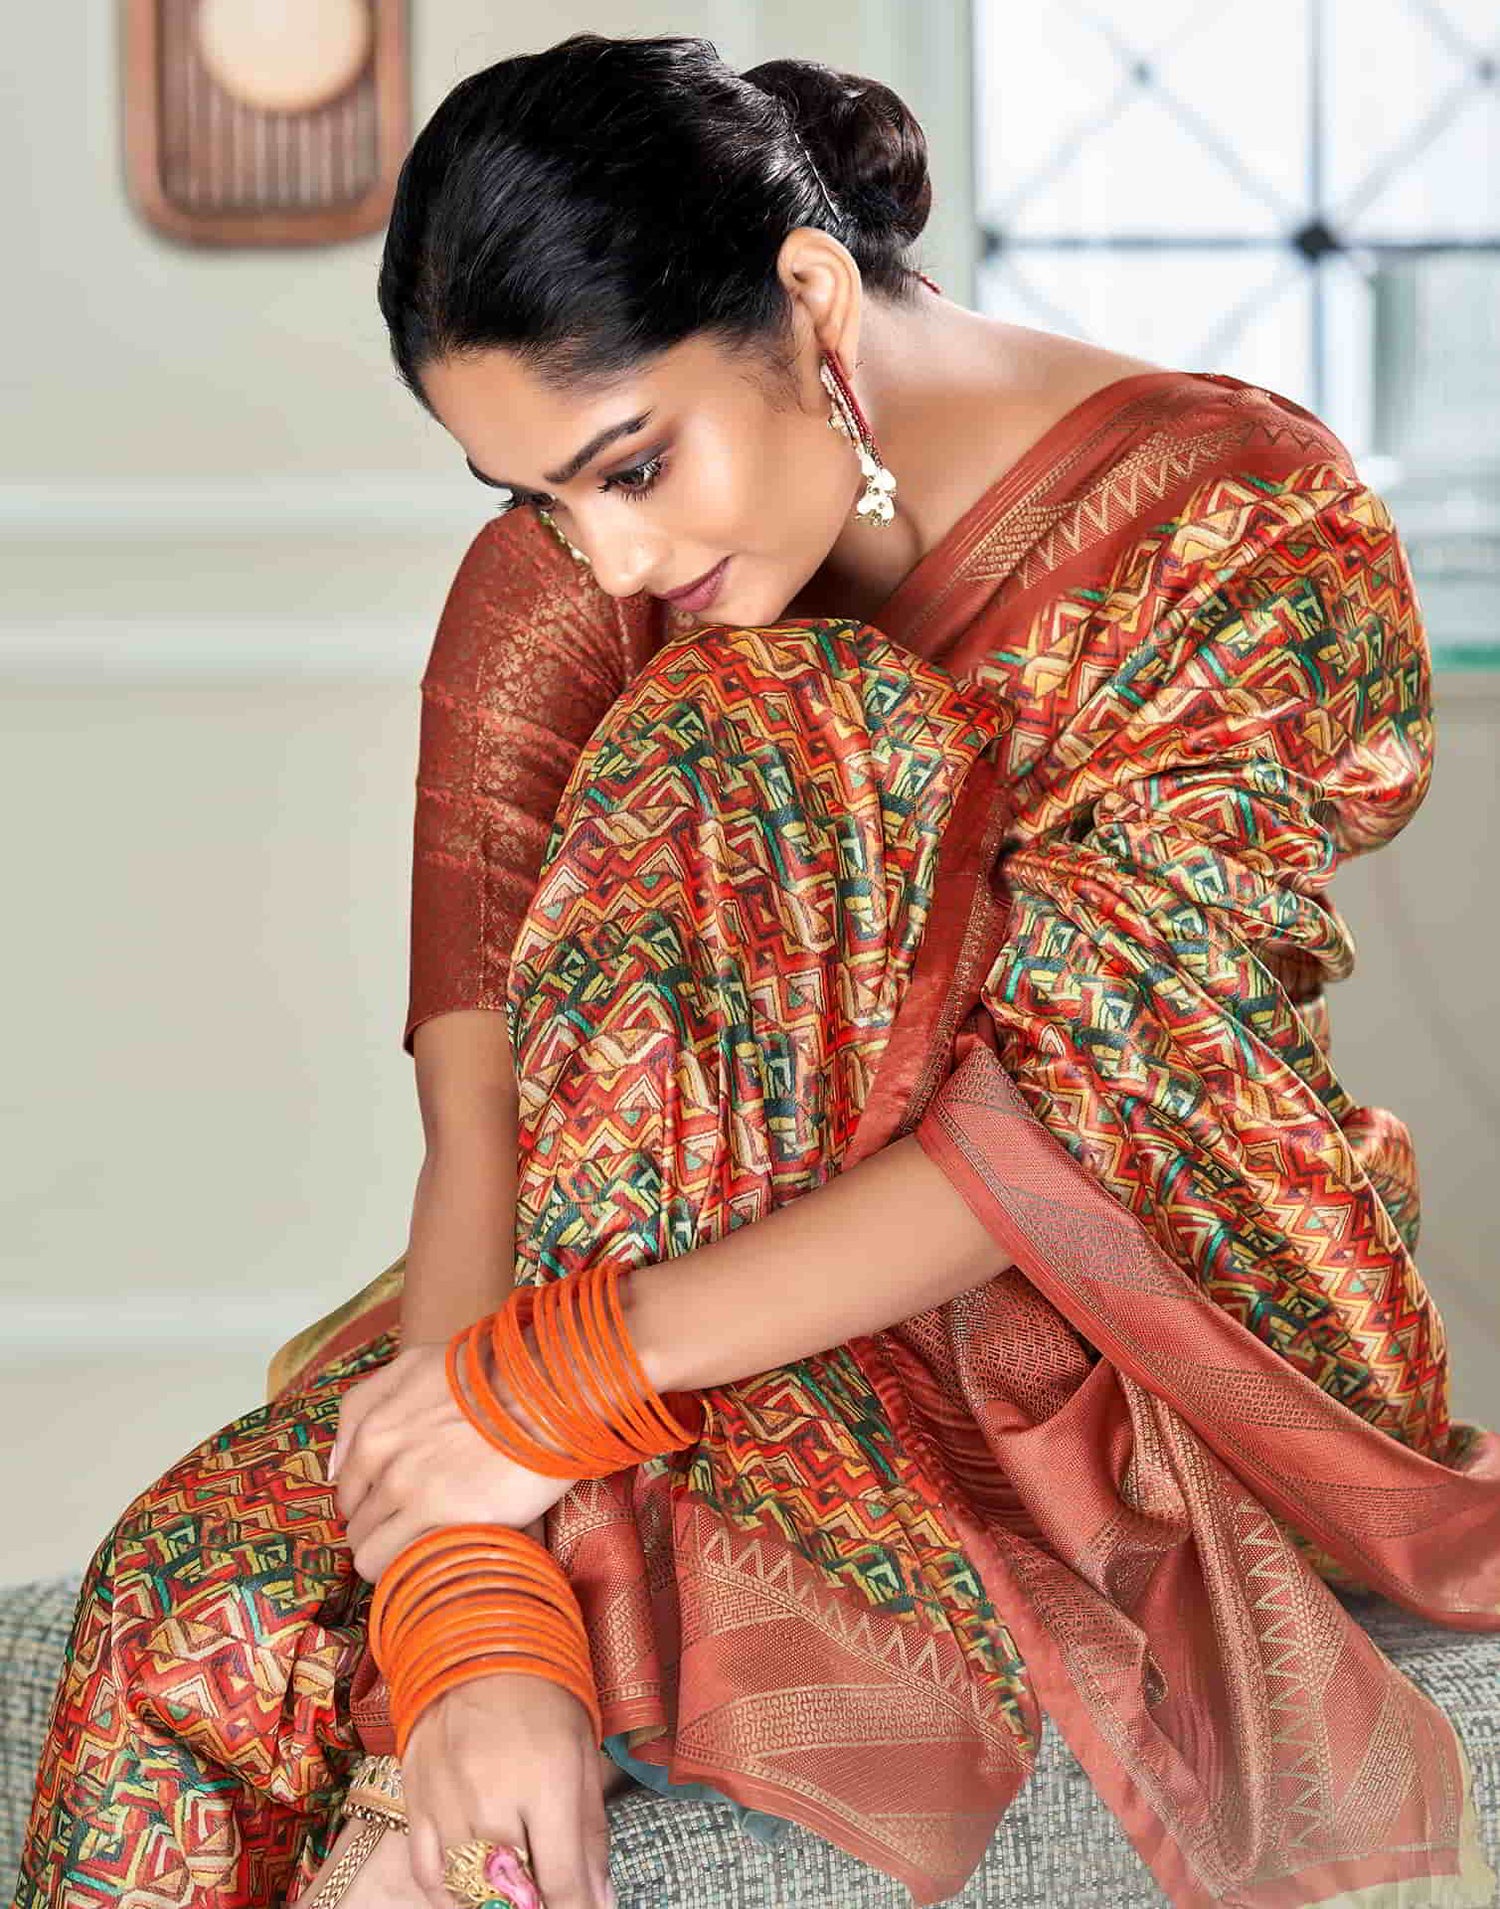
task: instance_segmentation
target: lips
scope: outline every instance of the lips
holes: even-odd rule
[[[704,608],[717,595],[728,560],[727,556],[720,563],[697,579],[675,591],[661,593],[664,599],[690,611]]]

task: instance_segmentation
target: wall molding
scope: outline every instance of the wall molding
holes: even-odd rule
[[[271,609],[258,616],[123,615],[69,612],[42,623],[0,624],[0,675],[12,683],[40,686],[90,684],[165,686],[170,684],[371,682],[409,685],[414,700],[432,643],[436,617],[359,614],[291,615]]]
[[[183,1289],[133,1290],[127,1295],[107,1294],[40,1298],[29,1294],[8,1294],[5,1299],[6,1331],[0,1349],[0,1370],[52,1358],[74,1360],[108,1352],[159,1352],[169,1355],[207,1348],[221,1355],[227,1342],[264,1342],[267,1358],[286,1340],[348,1297],[348,1293],[330,1295],[324,1303],[304,1288],[268,1289],[256,1294],[214,1293],[197,1286]]]
[[[22,682],[386,681],[416,684],[425,664],[444,597],[466,548],[494,510],[480,487],[464,473],[391,472],[104,483],[0,484],[0,563],[7,576],[6,601],[0,609],[0,674]]]
[[[493,511],[475,480],[419,471],[309,474],[271,473],[247,478],[214,476],[170,481],[123,479],[118,483],[0,483],[0,541],[136,538],[144,535],[161,542],[256,539],[264,536],[385,538],[440,533],[471,536]]]

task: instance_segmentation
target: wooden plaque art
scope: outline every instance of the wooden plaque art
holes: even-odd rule
[[[395,180],[411,136],[407,0],[122,0],[124,137],[127,181],[132,201],[154,229],[181,243],[215,247],[323,245],[377,231],[387,222]]]

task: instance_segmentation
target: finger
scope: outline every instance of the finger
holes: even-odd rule
[[[599,1909],[594,1880],[595,1863],[585,1849],[582,1799],[585,1781],[598,1781],[591,1772],[586,1780],[582,1771],[575,1766],[571,1778],[548,1786],[525,1810],[526,1828],[537,1886],[547,1909]],[[585,1754],[594,1755],[590,1745]]]
[[[346,1392],[341,1400],[335,1437],[327,1465],[327,1478],[332,1482],[347,1451],[350,1439],[367,1409],[367,1391],[373,1381],[381,1377],[386,1368],[359,1381]]]
[[[502,1846],[513,1853],[518,1849],[523,1856],[529,1854],[527,1834],[521,1814],[514,1804],[497,1798],[491,1790],[481,1802],[477,1797],[471,1799],[471,1806],[447,1840],[449,1844],[476,1841]]]
[[[442,1882],[442,1835],[431,1818],[412,1818],[410,1829],[410,1856],[413,1878],[426,1901],[435,1909],[452,1909],[452,1902]]]
[[[359,1467],[354,1461],[358,1437],[368,1417],[368,1408],[355,1410],[351,1407],[341,1414],[333,1452],[330,1457],[327,1480],[334,1485],[336,1502],[341,1506],[357,1502],[357,1480]]]
[[[359,1380],[344,1394],[340,1408],[338,1427],[329,1461],[327,1476],[331,1482],[336,1473],[341,1470],[353,1435],[370,1411],[403,1376],[398,1355],[394,1358]]]
[[[346,1542],[352,1550],[359,1550],[380,1526],[401,1510],[402,1500],[395,1490],[387,1472],[383,1470],[371,1480],[369,1488],[344,1520]]]
[[[372,1526],[368,1534],[351,1547],[356,1572],[372,1584],[379,1580],[410,1543],[427,1531],[439,1528],[408,1512],[398,1510]]]
[[[589,1773],[583,1784],[581,1819],[584,1856],[600,1903],[607,1904],[612,1894],[609,1871],[610,1835],[603,1781],[603,1770],[595,1753],[589,1759]]]
[[[442,1879],[445,1829],[453,1840],[461,1840],[464,1814],[451,1793],[451,1774],[426,1739],[437,1729],[441,1743],[441,1710],[438,1706],[429,1707],[414,1723],[401,1764],[402,1784],[410,1837],[408,1852],[413,1879],[425,1900],[434,1909],[453,1909]]]
[[[379,1479],[390,1448],[383,1429],[387,1419],[384,1409],[378,1404],[355,1428],[347,1441],[335,1488],[335,1505],[346,1524],[351,1520],[365,1497]]]

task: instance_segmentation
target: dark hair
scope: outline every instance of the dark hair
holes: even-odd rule
[[[782,240],[796,226],[820,226],[848,247],[869,290],[897,302],[910,295],[917,273],[904,256],[926,223],[931,200],[925,136],[904,102],[882,84],[809,61],[772,60],[740,75],[723,63],[711,41],[685,36],[616,38],[580,32],[541,52],[502,60],[455,85],[418,136],[400,172],[380,270],[378,296],[400,377],[424,404],[419,373],[437,358],[497,346],[516,351],[554,384],[601,382],[703,330],[735,348],[758,342],[771,348],[785,333],[790,305],[773,269]]]

